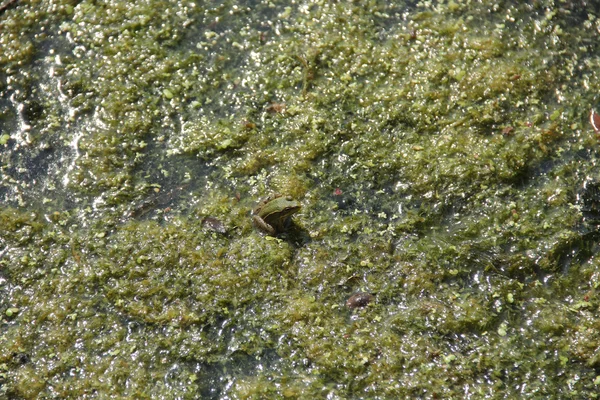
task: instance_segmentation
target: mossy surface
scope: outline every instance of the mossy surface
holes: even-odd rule
[[[0,395],[8,398],[204,398],[227,399],[280,398],[596,398],[600,381],[600,263],[597,256],[600,233],[600,144],[587,120],[600,92],[599,8],[589,3],[542,0],[534,2],[450,1],[289,2],[97,1],[35,0],[15,2],[0,13]],[[272,238],[253,229],[250,213],[257,201],[274,192],[291,195],[303,204],[288,232]],[[357,291],[375,295],[367,307],[346,308],[346,300]]]

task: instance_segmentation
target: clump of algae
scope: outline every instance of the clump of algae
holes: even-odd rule
[[[16,5],[1,15],[1,103],[12,105],[0,114],[0,127],[10,135],[2,140],[0,193],[8,206],[1,210],[1,282],[0,391],[11,397],[204,397],[209,398],[314,397],[426,397],[495,396],[595,397],[598,378],[596,223],[582,199],[599,178],[594,170],[597,142],[583,123],[598,90],[593,33],[599,24],[592,12],[546,1],[529,4],[450,2],[339,4],[319,1],[309,6],[259,2],[253,8],[225,3],[212,6],[156,1],[136,4],[57,1]],[[274,191],[292,195],[304,204],[291,231],[272,239],[254,231],[248,215],[258,199]],[[348,310],[343,303],[357,290],[375,294],[366,308]],[[227,228],[225,233],[203,229],[203,217],[217,218]]]

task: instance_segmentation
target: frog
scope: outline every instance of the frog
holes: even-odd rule
[[[272,236],[285,230],[290,220],[290,217],[301,209],[301,204],[290,196],[286,196],[277,193],[267,197],[260,201],[253,211],[252,219],[255,226],[264,232]]]

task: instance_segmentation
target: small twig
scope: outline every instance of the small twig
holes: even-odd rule
[[[0,16],[5,11],[12,5],[18,2],[18,0],[7,0],[2,4],[0,6]]]

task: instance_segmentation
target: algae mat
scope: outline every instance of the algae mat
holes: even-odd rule
[[[239,399],[272,398],[386,399],[395,398],[596,398],[600,381],[600,266],[597,255],[600,236],[600,145],[588,117],[600,103],[600,7],[588,1],[423,1],[307,2],[10,0],[0,6],[0,396],[7,398],[175,398]],[[288,229],[272,237],[253,228],[251,212],[259,200],[275,192],[290,195],[303,205]],[[280,215],[272,204],[269,217]]]

